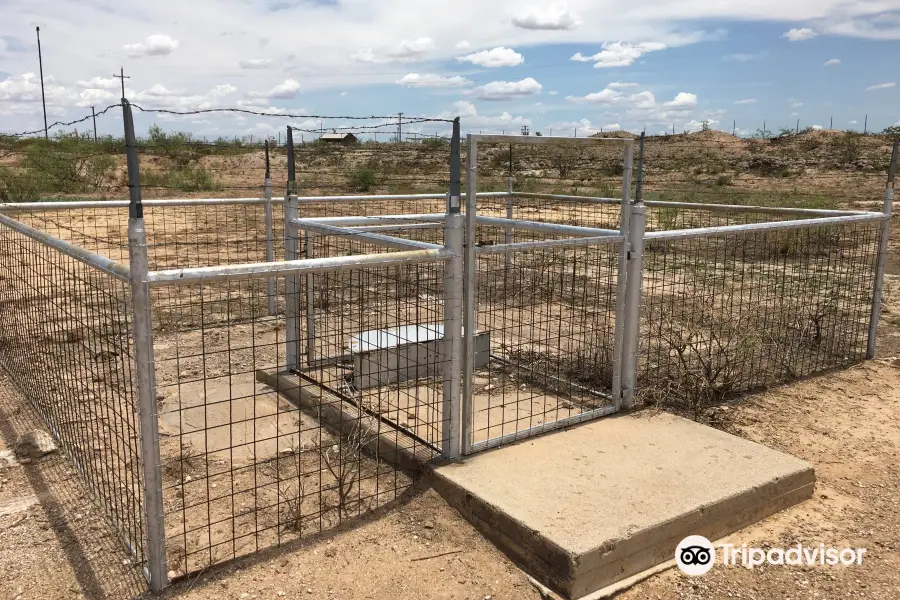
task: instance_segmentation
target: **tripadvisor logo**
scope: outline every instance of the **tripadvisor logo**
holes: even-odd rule
[[[690,576],[705,575],[714,565],[718,557],[724,566],[740,565],[750,569],[764,565],[813,566],[861,565],[867,548],[842,548],[828,547],[823,544],[807,548],[801,544],[787,548],[772,548],[766,549],[751,547],[747,545],[721,544],[716,548],[706,537],[693,535],[687,537],[679,543],[675,551],[675,561],[681,571]]]

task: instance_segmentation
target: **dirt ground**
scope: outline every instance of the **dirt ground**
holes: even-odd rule
[[[813,499],[731,536],[740,543],[780,546],[823,543],[869,548],[863,566],[848,568],[767,567],[751,571],[738,567],[718,567],[702,578],[690,579],[671,569],[625,591],[622,598],[897,598],[900,594],[900,453],[900,359],[886,358],[760,394],[709,414],[715,425],[809,461],[815,466],[819,482]],[[421,487],[399,503],[355,525],[329,535],[215,568],[168,590],[165,598],[191,600],[219,598],[293,598],[361,599],[428,598],[513,599],[541,597],[524,574],[480,536],[432,491]],[[140,583],[96,508],[84,497],[74,472],[61,456],[51,456],[35,464],[2,468],[0,478],[0,598],[24,600],[48,598],[128,598],[140,591]],[[11,448],[14,433],[34,425],[7,381],[1,381],[2,449]]]
[[[797,544],[868,547],[865,564],[851,568],[814,568],[772,567],[753,570],[719,567],[703,578],[690,579],[671,569],[624,591],[622,598],[900,598],[900,429],[900,252],[895,234],[887,270],[886,306],[879,336],[879,360],[785,386],[710,410],[702,416],[710,424],[805,459],[815,466],[819,482],[813,499],[731,536],[739,543],[785,547]],[[271,598],[374,599],[412,598],[525,599],[542,597],[524,574],[466,523],[432,491],[422,484],[371,516],[323,534],[210,569],[171,588],[163,597],[183,600]],[[100,510],[87,495],[72,464],[58,454],[25,466],[7,463],[2,453],[12,450],[18,433],[41,427],[6,379],[0,374],[0,599],[133,598],[143,593],[144,584]]]

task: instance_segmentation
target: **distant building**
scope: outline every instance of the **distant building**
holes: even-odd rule
[[[339,133],[333,132],[323,134],[320,138],[323,142],[332,143],[338,143],[351,144],[359,142],[357,138],[353,133]]]

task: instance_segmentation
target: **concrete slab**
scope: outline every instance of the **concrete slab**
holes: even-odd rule
[[[571,429],[468,457],[463,461],[437,466],[432,473],[435,487],[461,514],[537,579],[568,598],[578,598],[673,558],[676,546],[686,535],[697,534],[715,540],[812,496],[815,480],[813,467],[799,459],[697,423],[667,414],[635,414],[597,420]]]

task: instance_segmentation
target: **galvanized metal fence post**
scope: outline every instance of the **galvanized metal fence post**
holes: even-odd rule
[[[509,145],[509,166],[507,184],[506,211],[506,219],[513,219],[513,203],[514,199],[513,194],[514,189],[513,166],[513,153],[511,142]],[[506,244],[510,244],[512,240],[512,227],[505,227],[504,240]],[[505,266],[508,270],[511,264],[511,253],[505,253]]]
[[[618,411],[622,405],[622,379],[625,303],[625,297],[627,281],[628,252],[629,244],[629,224],[631,205],[631,189],[633,169],[633,157],[634,153],[633,140],[627,140],[625,146],[623,175],[622,196],[620,208],[620,233],[624,238],[620,245],[618,264],[615,314],[612,394]]]
[[[457,117],[453,123],[453,136],[451,140],[450,182],[445,225],[445,246],[451,253],[451,257],[445,265],[444,288],[444,365],[442,423],[442,453],[445,458],[455,458],[460,456],[461,392],[462,316],[463,308],[464,232],[461,212],[460,149],[460,121]]]
[[[286,138],[288,177],[284,207],[284,255],[286,261],[298,260],[298,238],[299,232],[291,221],[299,217],[296,183],[294,147],[291,127],[288,125]],[[285,276],[285,341],[286,371],[292,371],[298,369],[299,321],[299,282],[297,273]]]
[[[165,547],[165,534],[162,487],[162,473],[156,392],[150,288],[148,280],[149,266],[146,235],[141,198],[138,155],[131,106],[124,97],[122,103],[125,135],[128,181],[130,195],[128,233],[133,320],[133,338],[136,387],[140,421],[141,445],[141,460],[143,469],[146,542],[146,574],[152,591],[160,591],[169,583]]]
[[[464,365],[462,387],[462,453],[468,454],[472,453],[474,430],[473,390],[472,388],[474,373],[474,338],[477,325],[476,288],[476,274],[477,268],[475,248],[476,232],[477,156],[477,143],[470,133],[467,138],[466,203],[464,247],[464,294],[463,345]]]
[[[265,143],[265,161],[266,166],[265,179],[265,224],[266,246],[266,262],[274,262],[274,244],[273,221],[272,195],[270,165],[270,151],[268,139]],[[267,287],[268,313],[272,317],[276,314],[275,289],[275,278],[267,278]]]
[[[640,140],[635,201],[630,207],[627,225],[627,235],[628,243],[624,308],[624,320],[621,368],[621,407],[627,409],[634,406],[637,376],[640,327],[640,313],[642,289],[644,238],[646,223],[646,208],[643,203],[642,185],[643,181],[643,163],[645,135],[642,133]]]
[[[876,259],[875,280],[872,302],[868,335],[867,358],[872,360],[876,355],[877,327],[881,316],[884,278],[888,252],[888,245],[890,233],[895,179],[898,166],[898,146],[900,146],[900,138],[894,142],[883,204],[883,211],[886,217],[882,223],[879,240],[878,254]]]

